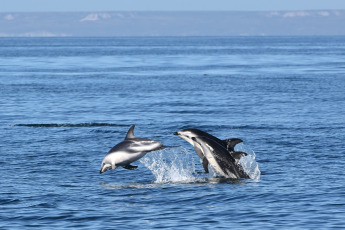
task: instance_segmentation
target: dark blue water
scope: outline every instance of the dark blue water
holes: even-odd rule
[[[70,228],[99,229],[135,228],[140,229],[169,228],[178,229],[306,229],[345,228],[345,37],[249,37],[213,38],[0,38],[0,229],[66,229]],[[247,151],[252,156],[250,163],[257,163],[261,174],[257,169],[253,180],[228,180],[203,173],[203,168],[191,145],[171,133],[184,128],[199,128],[221,138],[239,137],[245,141],[236,148]],[[137,170],[118,169],[99,175],[101,163],[108,150],[123,139],[131,124],[136,124],[135,134],[140,137],[156,139],[171,147],[161,151],[149,153],[134,165],[139,165]]]

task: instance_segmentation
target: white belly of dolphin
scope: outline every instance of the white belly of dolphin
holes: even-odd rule
[[[225,174],[222,169],[219,165],[214,157],[209,151],[205,151],[204,153],[210,165],[218,172],[224,175]]]
[[[108,160],[113,164],[111,165],[121,166],[126,165],[138,160],[146,154],[146,152],[129,153],[124,151],[120,151],[122,152],[114,152],[110,154],[109,153]]]
[[[207,159],[209,163],[215,170],[221,174],[226,177],[235,178],[237,178],[236,175],[235,175],[228,170],[224,171],[225,170],[221,167],[220,166],[212,153],[214,150],[211,146],[206,143],[205,145],[209,148],[208,151],[204,151],[205,156]]]

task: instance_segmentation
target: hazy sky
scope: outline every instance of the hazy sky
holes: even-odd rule
[[[166,11],[193,10],[202,11],[213,10],[227,10],[250,11],[258,11],[267,10],[271,11],[280,10],[302,10],[345,9],[345,0],[0,0],[0,12],[24,12],[61,11],[158,11],[162,10]]]

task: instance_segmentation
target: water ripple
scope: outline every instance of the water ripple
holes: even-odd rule
[[[42,127],[46,128],[55,127],[129,127],[130,125],[121,124],[103,123],[79,123],[75,124],[69,123],[58,124],[58,123],[45,124],[41,123],[43,124],[15,124],[11,126],[33,127]]]

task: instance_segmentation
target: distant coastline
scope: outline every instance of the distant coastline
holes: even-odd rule
[[[39,13],[29,12],[25,13],[17,12],[10,12],[0,13],[0,37],[80,37],[84,36],[97,37],[126,36],[345,36],[345,10],[314,10],[312,11],[195,11],[183,11],[179,12],[167,11],[154,11],[150,12],[142,11],[131,12],[127,11],[117,12],[55,12]]]

